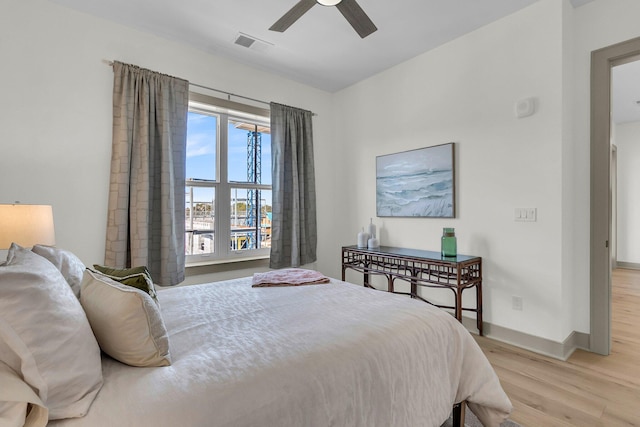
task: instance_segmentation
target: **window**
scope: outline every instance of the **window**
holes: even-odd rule
[[[190,94],[190,99],[187,128],[186,193],[185,202],[186,230],[185,249],[187,263],[208,262],[222,262],[234,260],[268,257],[271,240],[271,144],[268,111],[197,94]]]

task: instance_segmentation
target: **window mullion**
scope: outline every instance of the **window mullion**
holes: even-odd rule
[[[216,251],[223,257],[227,257],[230,255],[231,225],[231,219],[230,204],[231,206],[230,186],[228,180],[228,114],[220,114],[219,129],[219,150],[218,154],[219,164],[219,191],[216,195],[216,232],[219,233],[219,237],[216,241]]]

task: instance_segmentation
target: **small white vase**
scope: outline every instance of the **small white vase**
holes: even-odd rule
[[[358,233],[357,238],[357,247],[360,248],[366,248],[369,237],[368,233],[364,232],[364,228],[362,228],[362,231]]]

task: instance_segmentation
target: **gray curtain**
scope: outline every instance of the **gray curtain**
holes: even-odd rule
[[[270,261],[270,268],[296,267],[316,261],[317,232],[316,227],[316,202],[312,126],[312,112],[274,103],[271,104],[272,180],[272,195],[273,199],[272,212],[272,237]]]
[[[154,281],[162,285],[174,285],[184,280],[185,251],[185,180],[186,130],[189,86],[187,81],[114,61],[113,118],[113,137],[105,264],[119,268],[144,265],[148,267]]]

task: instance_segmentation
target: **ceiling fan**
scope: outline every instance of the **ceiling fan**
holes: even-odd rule
[[[317,3],[324,6],[336,6],[337,8],[360,36],[363,39],[378,29],[355,0],[301,0],[295,5],[268,29],[268,30],[283,32],[301,17]]]

